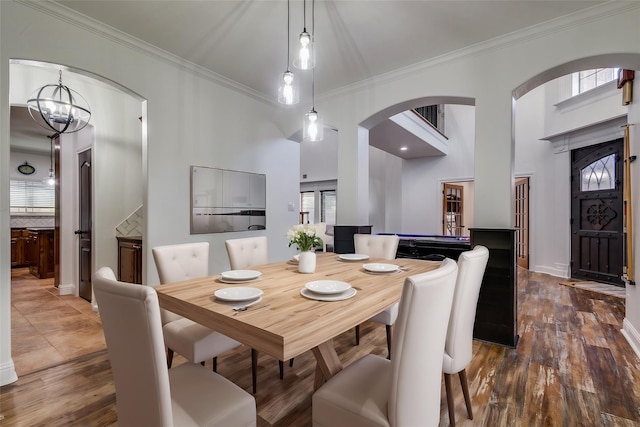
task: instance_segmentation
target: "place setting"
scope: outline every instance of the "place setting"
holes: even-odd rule
[[[362,267],[367,273],[374,274],[392,274],[400,272],[401,270],[400,266],[394,264],[382,263],[365,263]]]
[[[233,287],[223,288],[215,291],[214,294],[216,301],[221,304],[231,306],[234,311],[244,311],[249,307],[262,301],[263,290],[251,287],[237,286],[239,287]]]
[[[356,295],[357,291],[349,283],[335,280],[315,280],[317,281],[306,282],[305,287],[300,290],[300,294],[306,298],[319,301],[339,301],[349,299]]]
[[[256,280],[263,274],[259,271],[251,270],[230,270],[222,272],[218,280],[221,282],[226,283],[235,284],[248,282]]]
[[[369,255],[364,254],[352,253],[349,253],[345,254],[340,254],[338,257],[339,260],[344,261],[350,262],[359,261],[364,261],[370,259]]]

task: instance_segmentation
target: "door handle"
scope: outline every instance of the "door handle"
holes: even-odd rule
[[[80,229],[73,232],[75,233],[73,234],[78,235],[87,234],[88,232],[89,231],[81,230]]]

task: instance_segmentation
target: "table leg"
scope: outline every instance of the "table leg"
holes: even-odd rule
[[[316,390],[327,380],[339,372],[343,367],[334,347],[333,340],[329,340],[313,348],[312,351],[316,359],[316,370],[314,388]]]

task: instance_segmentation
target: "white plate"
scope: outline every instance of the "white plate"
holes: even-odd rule
[[[299,263],[299,259],[300,255],[299,254],[295,254],[297,255],[294,255],[290,261],[295,264],[298,264]]]
[[[339,294],[325,295],[315,293],[306,288],[302,288],[300,291],[301,295],[306,298],[321,301],[336,301],[345,300],[355,296],[357,292],[355,288],[351,288],[346,291]]]
[[[259,278],[254,279],[244,280],[238,280],[226,279],[222,277],[219,277],[218,280],[219,281],[223,283],[234,284],[242,284],[252,282],[258,279]]]
[[[342,293],[346,291],[351,288],[350,284],[346,282],[333,280],[318,280],[316,281],[312,281],[305,284],[305,288],[315,293],[320,294],[328,295]]]
[[[365,254],[357,254],[353,253],[355,254],[343,254],[339,255],[339,259],[347,261],[361,261],[369,259],[369,256]]]
[[[221,273],[221,278],[227,280],[227,281],[231,280],[236,281],[243,281],[255,279],[259,277],[262,273],[258,271],[250,270],[232,270],[226,271]]]
[[[262,295],[263,291],[259,289],[250,287],[234,287],[230,288],[223,288],[218,290],[213,293],[218,298],[224,301],[244,301],[254,299]]]
[[[231,307],[235,307],[239,306],[248,307],[252,306],[262,301],[262,296],[261,296],[254,299],[237,301],[224,301],[219,299],[215,299],[217,304],[226,305]]]
[[[362,264],[364,269],[370,272],[381,273],[385,273],[394,272],[398,270],[399,266],[393,264],[375,263]]]

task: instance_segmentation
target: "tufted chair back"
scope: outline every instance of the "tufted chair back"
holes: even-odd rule
[[[205,277],[209,275],[209,242],[196,242],[192,243],[160,246],[152,248],[152,252],[161,284],[163,284],[196,278]],[[182,317],[161,308],[162,321],[163,325],[178,319]]]
[[[360,234],[354,234],[355,253],[368,255],[373,258],[379,258],[387,260],[391,260],[395,259],[399,242],[399,237],[396,235],[382,235]]]
[[[225,240],[225,244],[229,259],[231,269],[236,270],[245,269],[249,267],[268,263],[268,248],[266,235],[257,237],[245,238]]]

